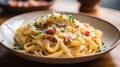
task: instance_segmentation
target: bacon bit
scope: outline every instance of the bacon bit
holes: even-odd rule
[[[41,30],[44,26],[44,29],[47,25],[41,22],[39,23],[39,27]]]
[[[70,36],[66,36],[65,38],[64,36],[64,43],[66,44],[70,43],[71,36],[70,38]]]
[[[89,24],[85,23],[82,24],[86,27],[89,27]]]
[[[34,54],[34,52],[33,51],[29,51],[28,54]]]
[[[33,51],[29,51],[28,54],[32,54],[34,56],[40,56],[40,55],[37,50]]]
[[[40,54],[36,51],[34,51],[34,55],[36,56],[40,56]]]
[[[53,42],[57,42],[57,40],[53,37],[50,37],[46,38]]]
[[[54,22],[47,21],[46,26],[51,26],[53,23]]]
[[[49,39],[50,45],[51,46],[53,45],[58,42],[57,41],[54,37],[47,37],[48,41]]]
[[[90,34],[90,32],[89,31],[85,31],[84,34],[85,36],[89,36]]]
[[[43,23],[40,22],[39,24],[39,28],[42,28],[44,26]]]
[[[58,28],[62,27],[60,26],[62,25],[57,23],[56,25]]]
[[[61,26],[60,24],[57,25],[59,29]]]
[[[97,36],[93,36],[96,38],[97,38]]]
[[[75,25],[75,28],[78,28],[79,26],[80,25]]]
[[[52,35],[56,32],[55,31],[53,28],[48,28],[46,33]]]
[[[59,28],[64,27],[67,25],[58,23],[55,25]]]

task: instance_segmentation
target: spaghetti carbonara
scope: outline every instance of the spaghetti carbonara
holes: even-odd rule
[[[36,56],[51,57],[69,57],[84,56],[96,53],[99,51],[102,46],[102,39],[103,33],[101,31],[94,28],[87,23],[84,23],[80,22],[77,20],[71,15],[67,15],[59,13],[51,13],[46,16],[42,16],[36,19],[32,22],[25,25],[19,28],[16,32],[15,36],[15,40],[18,44],[23,50],[19,50],[25,53],[31,54]]]

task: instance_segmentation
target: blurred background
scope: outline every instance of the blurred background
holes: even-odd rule
[[[10,13],[8,12],[16,13],[20,13],[32,11],[39,10],[47,10],[51,8],[52,7],[53,10],[55,8],[51,6],[55,5],[54,6],[58,5],[56,6],[62,7],[60,6],[64,7],[65,4],[69,4],[69,3],[76,4],[78,3],[78,0],[5,0],[0,0],[0,14],[1,12],[5,12]],[[99,4],[101,7],[110,8],[111,9],[120,10],[120,0],[101,0]],[[64,3],[62,5],[62,2],[63,2],[67,2],[64,4]],[[59,2],[61,2],[61,3],[59,3],[59,5],[56,3]],[[61,9],[56,8],[59,10]],[[15,1],[14,2],[13,2],[11,1]],[[17,3],[15,2],[16,1],[17,1]],[[77,7],[79,6],[74,6]],[[66,7],[65,9],[67,10]],[[37,1],[39,2],[36,2]]]
[[[120,0],[101,0],[100,5],[100,6],[113,9],[120,10]],[[57,0],[60,1],[67,1],[68,3],[71,2],[77,2],[77,0]]]
[[[102,0],[100,4],[100,6],[109,8],[113,9],[120,10],[120,0]]]

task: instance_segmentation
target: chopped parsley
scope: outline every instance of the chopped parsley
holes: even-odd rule
[[[104,42],[102,42],[102,46],[104,46]]]
[[[33,35],[36,36],[42,33],[43,32],[39,32],[35,34]]]
[[[99,45],[98,47],[98,51],[96,52],[101,52],[101,49]]]
[[[78,38],[80,35],[77,35]]]
[[[68,26],[66,25],[65,23],[64,27]]]
[[[41,16],[41,18],[44,18],[44,16]]]
[[[59,30],[64,33],[66,31],[63,30]]]
[[[102,42],[102,45],[105,49],[106,47],[106,46],[104,42]]]
[[[15,48],[12,49],[18,50],[19,49],[15,47]]]
[[[101,52],[101,50],[96,51],[99,52]]]
[[[62,18],[62,15],[60,15],[60,18]]]
[[[106,48],[106,45],[102,46],[105,48]]]
[[[82,34],[81,37],[82,38],[83,38]]]
[[[98,51],[96,52],[106,51],[103,49],[102,50],[100,46],[98,46],[98,47]],[[105,42],[102,42],[102,48],[104,48],[107,46],[103,43]]]
[[[12,49],[19,50],[23,50],[25,49],[19,46],[18,45],[16,42],[14,45],[14,48]]]
[[[100,50],[100,46],[98,46],[98,50]]]
[[[19,47],[15,47],[12,49],[19,50],[25,50],[23,48]]]
[[[76,32],[72,31],[72,35],[73,34]]]
[[[68,16],[68,17],[70,21],[73,21],[71,22],[75,23],[75,20],[73,16],[71,15]]]
[[[95,43],[98,43],[96,42],[98,41],[94,40]]]
[[[77,34],[76,39],[78,39],[80,35],[78,35]]]
[[[55,15],[53,14],[49,17],[51,18]]]
[[[39,28],[39,26],[38,22],[35,22],[34,25],[36,28]]]
[[[14,46],[18,46],[15,42]]]
[[[52,25],[53,29],[56,29],[57,28],[56,25]]]

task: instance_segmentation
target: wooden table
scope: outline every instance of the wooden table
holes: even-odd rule
[[[95,60],[90,61],[82,63],[72,64],[65,65],[66,66],[74,66],[74,67],[78,65],[80,67],[80,66],[83,67],[120,67],[120,45],[117,46],[117,47],[110,52],[103,56]],[[63,65],[49,64],[40,63],[27,60],[21,58],[17,56],[6,50],[0,45],[0,67],[2,67],[3,65],[3,67],[7,66],[12,67],[16,67],[16,66],[18,67],[29,66],[33,67],[38,66],[65,66]],[[108,21],[110,22],[120,29],[120,11],[110,9],[99,7],[99,8],[98,12],[92,13],[88,13],[91,15],[96,16],[103,19]],[[78,3],[74,3],[60,2],[56,2],[51,9],[55,10],[56,11],[61,11],[70,12],[79,13],[78,8],[79,8],[79,4]],[[12,15],[8,14],[6,15],[4,15],[0,16],[0,24],[1,24],[8,19],[16,15]],[[63,4],[65,5],[60,5]]]

